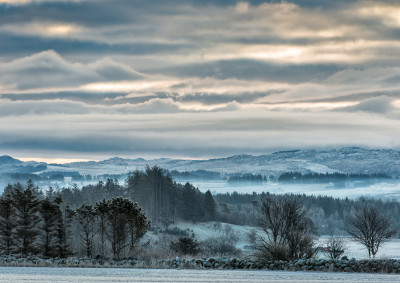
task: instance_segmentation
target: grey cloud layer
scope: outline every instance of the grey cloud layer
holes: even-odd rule
[[[0,70],[1,74],[0,81],[5,86],[10,85],[17,89],[24,89],[75,86],[89,82],[123,80],[135,80],[142,79],[143,76],[129,67],[121,63],[117,63],[108,58],[95,62],[86,66],[78,63],[69,63],[53,51],[45,51],[34,55],[15,60],[9,63],[0,63]]]
[[[383,147],[400,147],[400,135],[397,130],[400,125],[400,58],[399,54],[400,4],[396,1],[330,1],[326,0],[260,1],[181,1],[107,0],[44,1],[3,1],[0,10],[0,151],[45,152],[128,154],[132,152],[155,153],[162,155],[206,156],[240,153],[260,153],[269,148],[291,148],[350,144]]]

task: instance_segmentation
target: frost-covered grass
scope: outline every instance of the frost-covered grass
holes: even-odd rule
[[[85,268],[80,269],[66,268],[26,268],[0,267],[0,282],[40,282],[44,283],[55,282],[154,282],[400,282],[400,276],[392,274],[371,274],[349,273],[294,272],[282,271],[255,271],[233,270],[190,270],[140,269],[126,269],[104,268],[89,269]]]
[[[195,233],[194,234],[196,239],[203,242],[209,238],[215,238],[223,236],[227,233],[233,233],[237,240],[235,244],[237,248],[241,249],[246,256],[252,252],[250,248],[251,244],[249,237],[249,233],[252,231],[256,231],[257,235],[263,235],[259,228],[248,226],[243,226],[223,223],[211,222],[197,223],[195,224],[186,222],[182,222],[175,225],[180,229]],[[392,239],[385,243],[380,247],[376,259],[400,259],[400,239]],[[366,249],[359,243],[348,237],[344,238],[348,246],[348,250],[345,255],[349,258],[363,259],[367,259],[368,255]],[[160,234],[156,235],[150,232],[146,235],[146,239],[150,239],[153,243],[159,239]],[[326,235],[322,235],[317,240],[319,244],[323,246],[325,241],[331,236]],[[320,254],[319,257],[324,258],[324,254]],[[173,256],[171,253],[169,257]]]
[[[380,247],[377,254],[376,259],[400,259],[400,239],[391,239]],[[368,259],[368,253],[364,246],[348,237],[344,238],[344,239],[348,247],[348,252],[344,253],[349,258],[364,259]],[[319,238],[318,241],[322,246],[325,241],[330,237],[325,235]],[[323,255],[320,256],[323,257]]]

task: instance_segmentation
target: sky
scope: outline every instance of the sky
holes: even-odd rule
[[[276,150],[352,146],[379,148],[400,148],[400,1],[304,0],[282,1],[173,0],[167,1],[139,0],[0,0],[0,153],[20,158],[64,161],[93,159],[98,160],[114,156],[139,157],[211,158],[239,154],[262,154]]]

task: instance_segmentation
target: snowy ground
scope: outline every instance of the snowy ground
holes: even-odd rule
[[[400,259],[400,239],[392,239],[381,246],[378,251],[376,258],[379,259]],[[364,259],[368,259],[368,254],[366,249],[360,243],[356,242],[350,238],[345,238],[346,243],[348,246],[348,250],[345,255],[349,258]],[[322,246],[326,240],[329,236],[321,236],[318,241]]]
[[[170,270],[148,269],[127,269],[105,268],[43,268],[39,267],[35,268],[17,267],[0,267],[0,282],[39,282],[43,283],[58,282],[166,282],[400,282],[400,276],[392,274],[370,274],[348,273],[334,273],[302,272],[266,271],[221,270]]]
[[[180,223],[176,225],[180,229],[189,231],[190,232],[194,232],[196,240],[203,241],[211,237],[215,238],[224,236],[227,233],[233,233],[237,239],[236,246],[241,249],[246,253],[251,253],[249,238],[249,233],[254,230],[259,235],[263,235],[261,231],[257,228],[248,226],[242,226],[223,223],[216,225],[216,222],[206,222],[204,223],[199,223],[195,224],[191,223]],[[400,259],[400,239],[393,239],[383,244],[380,248],[376,257],[378,259]],[[345,254],[348,258],[367,259],[368,255],[366,249],[360,244],[349,238],[344,238],[348,247],[347,251]],[[325,246],[325,241],[330,237],[327,235],[323,235],[318,238],[318,245]],[[159,235],[155,235],[149,232],[145,240],[150,239],[153,243]],[[319,257],[324,258],[324,254],[320,254]],[[175,226],[171,226],[172,229]]]

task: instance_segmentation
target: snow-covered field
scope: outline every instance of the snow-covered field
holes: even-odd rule
[[[194,233],[197,240],[201,242],[206,240],[209,238],[214,238],[223,237],[227,233],[233,233],[237,239],[236,247],[244,251],[245,254],[254,252],[250,249],[249,233],[254,230],[259,236],[263,236],[263,232],[259,228],[247,226],[242,226],[223,223],[209,222],[199,223],[195,224],[191,223],[180,223],[175,226],[183,230],[188,230]],[[380,247],[376,257],[378,259],[400,259],[400,239],[392,239],[385,243]],[[365,248],[360,243],[356,242],[349,237],[344,238],[348,249],[345,255],[349,258],[364,259],[368,259],[368,254]],[[325,246],[325,241],[330,237],[327,235],[322,235],[317,239],[318,245]],[[145,237],[144,242],[149,239],[153,242],[157,241],[158,236],[150,232]],[[324,258],[324,254],[318,254],[319,257]]]
[[[400,239],[393,239],[383,244],[381,247],[380,247],[376,256],[377,259],[400,259]],[[356,242],[350,238],[345,238],[346,243],[348,247],[348,251],[345,254],[349,259],[353,257],[357,259],[368,259],[368,254],[366,249],[360,243]],[[319,244],[323,245],[326,240],[329,236],[321,236],[318,240]]]
[[[134,269],[100,268],[43,268],[39,267],[35,268],[17,267],[0,267],[0,282],[39,282],[43,283],[58,282],[145,282],[400,282],[400,276],[392,274],[369,274],[345,273],[295,272],[273,271],[255,271],[233,270],[171,270],[149,269]]]

